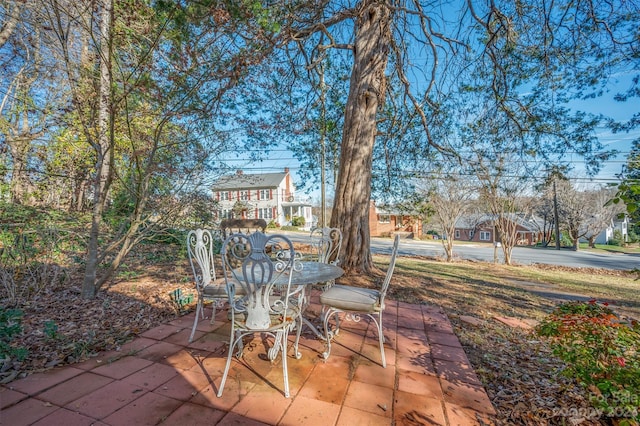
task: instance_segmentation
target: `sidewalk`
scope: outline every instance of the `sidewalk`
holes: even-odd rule
[[[445,314],[437,306],[417,305],[388,301],[383,321],[385,326],[387,369],[381,367],[375,327],[367,327],[367,319],[357,323],[344,322],[329,359],[325,361],[320,357],[325,345],[309,333],[303,333],[300,350],[303,358],[296,360],[289,345],[289,376],[291,399],[284,398],[281,363],[279,358],[272,364],[266,359],[264,344],[258,336],[245,347],[244,357],[233,362],[222,398],[217,398],[216,394],[225,363],[229,328],[225,310],[219,311],[213,325],[207,320],[200,321],[193,344],[187,342],[193,320],[193,313],[144,333],[118,351],[105,353],[88,361],[29,376],[0,387],[0,425],[12,426],[29,425],[64,426],[87,425],[282,425],[492,425],[493,407],[471,366]],[[320,310],[316,291],[310,309],[317,314]]]

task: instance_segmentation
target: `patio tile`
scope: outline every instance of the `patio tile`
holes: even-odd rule
[[[175,400],[152,392],[148,392],[104,419],[105,423],[115,425],[133,425],[140,426],[144,425],[153,426],[160,423],[163,419],[167,417],[182,404],[182,401]]]
[[[180,345],[187,345],[189,344],[188,340],[191,333],[191,327],[185,328],[162,339],[163,341]],[[195,330],[194,339],[195,340],[205,335],[207,331],[210,331],[208,327],[206,331]]]
[[[256,375],[245,367],[232,365],[224,387],[223,395],[218,399],[217,394],[221,381],[221,376],[210,376],[213,381],[196,393],[190,401],[190,402],[212,407],[221,410],[228,411],[243,398],[258,384],[265,383],[263,378]],[[274,393],[279,392],[274,389]]]
[[[462,348],[458,338],[454,334],[450,333],[446,333],[434,331],[428,331],[427,334],[428,341],[432,344],[436,344],[449,346],[453,347]]]
[[[350,382],[347,375],[333,373],[331,366],[319,365],[311,373],[311,374],[297,395],[328,402],[334,404],[341,404],[346,394]]]
[[[194,320],[195,316],[195,310],[186,315],[182,315],[168,322],[167,324],[177,327],[182,328],[189,328],[189,331],[193,325]]]
[[[377,363],[382,369],[382,359],[379,344],[377,341],[373,344],[363,344],[361,349],[360,354],[364,359],[370,362]],[[386,346],[384,346],[386,362],[387,367],[395,365],[396,361],[396,353],[393,349]]]
[[[148,330],[140,335],[140,336],[152,339],[159,340],[163,340],[168,337],[174,334],[179,332],[185,328],[172,325],[167,323]]]
[[[495,410],[492,405],[483,387],[470,385],[465,383],[454,383],[443,379],[441,382],[445,402],[457,405],[464,408],[468,408],[482,413],[495,414]]]
[[[293,402],[282,419],[279,424],[284,425],[302,425],[318,426],[318,420],[321,419],[321,424],[326,425],[333,425],[336,423],[341,407],[339,404],[333,404],[323,401],[316,400],[302,396],[298,396]]]
[[[31,425],[33,426],[51,426],[55,425],[74,426],[107,426],[105,423],[98,421],[91,417],[63,408],[60,408]]]
[[[336,426],[388,426],[391,420],[387,417],[378,415],[350,407],[343,407],[337,422]]]
[[[396,364],[396,368],[400,371],[408,370],[423,374],[430,374],[435,375],[436,371],[431,356],[427,352],[422,354],[415,354],[411,355],[401,354],[397,354]]]
[[[251,389],[248,394],[244,397],[233,407],[231,411],[246,418],[262,422],[273,425],[277,424],[291,404],[292,398],[285,398],[280,392],[274,392],[273,388],[267,384],[258,384]]]
[[[430,354],[430,347],[424,333],[416,333],[404,328],[399,328],[397,340],[397,350],[398,354],[406,355],[425,354]]]
[[[95,356],[77,364],[74,364],[73,367],[84,370],[91,370],[95,368],[107,364],[105,363],[113,362],[129,354],[121,351],[113,351],[101,352]]]
[[[468,364],[469,362],[467,357],[462,347],[447,346],[433,343],[430,345],[431,349],[431,355],[434,360],[444,360]]]
[[[378,415],[388,417],[392,417],[393,397],[393,390],[386,387],[379,386],[353,381],[348,390],[347,395],[344,401],[345,406],[354,408]]]
[[[434,366],[439,377],[453,383],[463,383],[481,386],[481,383],[472,367],[467,363],[463,363],[436,359],[434,362]]]
[[[425,322],[424,326],[427,332],[427,333],[434,332],[438,332],[450,334],[453,334],[453,328],[449,320],[445,318],[446,319],[425,319]]]
[[[0,424],[10,426],[16,426],[29,425],[50,414],[59,409],[58,406],[33,398],[28,398],[6,409],[3,409],[0,415]]]
[[[424,322],[422,318],[408,317],[399,315],[397,325],[399,327],[410,329],[419,330],[424,330],[425,326]]]
[[[383,368],[378,364],[365,361],[361,361],[357,366],[353,380],[360,382],[394,389],[395,385],[396,369],[394,365],[388,365],[387,368]]]
[[[461,407],[455,404],[445,403],[445,409],[450,425],[481,426],[491,426],[496,424],[493,418],[487,414],[478,412],[471,409]]]
[[[175,377],[179,373],[172,367],[158,363],[153,363],[153,364],[134,373],[122,379],[123,382],[138,386],[147,390],[151,391]]]
[[[0,390],[0,410],[19,402],[27,398],[28,396],[27,394],[13,390],[8,388],[2,387]]]
[[[193,371],[181,371],[180,373],[158,387],[153,392],[175,399],[185,401],[189,400],[201,390],[210,384],[209,378],[203,374]]]
[[[146,360],[131,356],[127,356],[114,362],[105,364],[93,369],[91,372],[115,379],[121,379],[146,367],[150,366],[153,362]]]
[[[396,302],[398,306],[398,315],[400,315],[400,312],[405,312],[409,310],[422,310],[421,305],[413,304],[405,302],[397,301],[399,302]]]
[[[259,421],[246,418],[236,413],[230,412],[217,423],[217,425],[222,426],[267,426],[267,424]]]
[[[172,413],[162,422],[162,426],[209,426],[217,424],[227,413],[227,412],[188,402],[182,405]]]
[[[160,362],[179,370],[188,370],[192,368],[196,365],[201,364],[203,359],[204,359],[208,356],[208,352],[195,349],[183,349],[168,356]]]
[[[122,345],[120,349],[120,352],[123,356],[128,355],[132,355],[158,342],[154,339],[142,337],[138,337],[133,340]]]
[[[40,394],[38,398],[52,403],[56,405],[63,406],[79,398],[105,386],[113,381],[113,379],[89,372],[82,374],[74,377]]]
[[[443,408],[442,400],[414,394],[398,391],[395,396],[394,415],[395,425],[447,425]]]
[[[443,394],[440,381],[436,376],[422,374],[410,371],[406,371],[399,375],[398,382],[398,391],[419,395],[442,400],[443,398]]]
[[[221,340],[219,336],[215,334],[211,333],[206,333],[200,337],[194,336],[193,342],[189,343],[187,347],[192,349],[196,349],[209,352],[221,351],[224,346],[228,344],[228,338]]]
[[[155,362],[159,362],[163,360],[169,356],[176,353],[184,347],[175,344],[164,342],[158,342],[151,346],[146,348],[136,355],[137,357],[149,360]]]
[[[118,381],[115,381],[99,389],[66,405],[65,408],[73,411],[77,411],[88,416],[98,419],[102,419],[136,399],[142,396],[146,391],[136,386]]]
[[[84,370],[73,367],[65,367],[63,368],[58,368],[42,373],[38,373],[30,375],[25,378],[14,381],[10,383],[9,388],[16,391],[29,395],[34,395],[41,392],[80,374],[84,373]]]

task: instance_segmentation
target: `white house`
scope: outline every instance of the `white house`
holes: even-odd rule
[[[617,220],[612,219],[609,225],[596,237],[595,242],[597,244],[608,244],[610,239],[614,238],[614,234],[617,229],[620,233],[623,241],[627,242],[629,240],[628,236],[629,220],[626,215],[623,219]]]
[[[268,223],[272,221],[279,225],[290,225],[294,217],[303,217],[305,222],[303,229],[310,230],[313,225],[312,206],[308,201],[296,196],[294,185],[288,168],[284,168],[284,172],[256,174],[246,174],[239,170],[233,175],[224,176],[212,185],[213,197],[219,204],[216,212],[218,220],[234,218],[253,219],[265,219]]]

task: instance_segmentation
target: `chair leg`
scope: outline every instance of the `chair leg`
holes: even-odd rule
[[[203,311],[202,300],[198,299],[195,316],[194,320],[194,324],[193,324],[191,333],[189,338],[188,341],[190,344],[192,341],[194,336],[201,311]]]
[[[326,350],[322,355],[325,360],[329,358],[331,350],[331,341],[334,335],[337,335],[338,328],[339,322],[339,312],[330,307],[325,310],[323,321],[323,326],[325,334],[325,340],[327,345]],[[332,315],[336,317],[336,327],[335,332],[332,332],[329,327],[329,322]]]
[[[284,385],[284,396],[288,399],[290,396],[288,376],[287,355],[287,349],[288,333],[286,330],[282,334],[282,358]]]
[[[210,324],[214,324],[215,320],[216,311],[217,299],[213,299],[212,302],[212,315],[211,317]]]
[[[218,391],[217,397],[222,397],[223,391],[229,370],[234,349],[239,339],[241,342],[242,335],[234,330],[234,325],[232,321],[232,325],[230,335],[230,344],[225,368]]]
[[[383,368],[386,368],[386,360],[384,346],[384,339],[382,323],[382,313],[381,311],[378,315],[378,319],[377,321],[373,320],[375,321],[378,329],[379,344],[381,353],[381,359]]]
[[[303,325],[303,321],[301,313],[298,317],[296,327],[296,336],[294,344],[294,352],[296,359],[301,359],[302,355],[299,351],[299,342],[302,330]]]

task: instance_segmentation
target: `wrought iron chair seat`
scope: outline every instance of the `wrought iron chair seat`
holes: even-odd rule
[[[367,315],[376,326],[378,335],[382,366],[386,368],[386,361],[384,349],[384,341],[382,315],[385,307],[384,301],[395,266],[399,243],[399,235],[396,235],[394,242],[389,266],[384,280],[380,289],[369,289],[345,285],[334,285],[321,294],[320,299],[322,306],[322,317],[327,347],[323,355],[325,359],[329,357],[331,349],[331,339],[338,334],[340,326],[339,314],[344,314],[356,321],[360,320],[360,315]],[[331,318],[335,318],[335,325],[332,329],[329,324]]]

